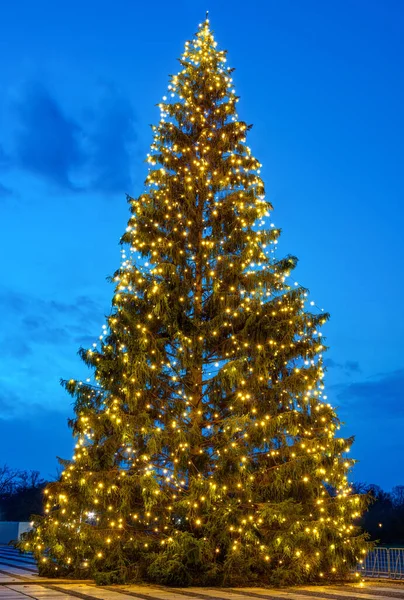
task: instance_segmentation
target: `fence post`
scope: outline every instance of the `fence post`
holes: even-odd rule
[[[388,548],[386,549],[387,553],[387,560],[388,576],[390,579],[391,573],[390,556],[390,549]]]

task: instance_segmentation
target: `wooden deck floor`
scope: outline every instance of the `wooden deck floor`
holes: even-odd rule
[[[243,600],[330,600],[404,600],[404,584],[389,582],[366,582],[362,588],[356,585],[318,587],[308,586],[284,590],[261,588],[239,588],[229,589],[207,588],[183,588],[179,589],[140,585],[96,587],[91,581],[51,580],[39,577],[33,560],[30,556],[22,555],[12,548],[0,545],[0,600],[21,600],[29,598],[41,600],[71,600],[78,598],[85,600],[130,600],[134,598],[140,600]]]

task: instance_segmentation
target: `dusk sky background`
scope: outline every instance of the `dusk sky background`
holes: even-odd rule
[[[119,240],[129,215],[125,194],[139,195],[147,170],[144,160],[152,139],[150,125],[159,121],[158,103],[167,90],[169,74],[177,73],[185,39],[191,39],[207,9],[220,47],[228,50],[228,62],[233,68],[240,118],[254,125],[247,142],[261,163],[268,198],[275,206],[272,220],[283,232],[276,255],[293,254],[300,258],[295,280],[310,289],[312,301],[332,314],[324,330],[328,345],[326,382],[329,400],[345,423],[344,434],[357,436],[351,454],[360,461],[351,477],[388,488],[404,482],[404,364],[402,342],[404,335],[403,299],[404,221],[404,94],[403,71],[404,43],[404,3],[400,0],[273,0],[111,1],[0,0],[0,165],[1,263],[0,462],[14,467],[40,470],[44,478],[56,475],[56,455],[70,459],[73,443],[66,419],[72,416],[72,399],[59,385],[60,378],[86,378],[89,374],[76,354],[80,345],[89,346],[99,337],[114,291],[106,279],[120,264]]]

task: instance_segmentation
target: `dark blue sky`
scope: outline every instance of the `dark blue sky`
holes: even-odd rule
[[[272,219],[283,231],[278,254],[293,253],[300,259],[295,279],[310,289],[312,299],[333,316],[324,331],[329,345],[327,383],[329,399],[347,424],[343,432],[357,436],[351,455],[360,460],[353,477],[387,487],[404,482],[404,361],[402,356],[404,283],[402,279],[404,215],[403,201],[404,7],[402,0],[342,0],[325,2],[318,0],[232,0],[151,2],[88,0],[61,2],[50,0],[16,0],[2,3],[0,25],[0,156],[1,266],[0,461],[15,467],[40,469],[46,477],[56,472],[55,454],[69,459],[73,442],[65,421],[72,413],[71,398],[59,387],[59,378],[88,376],[77,355],[77,347],[97,341],[113,291],[105,279],[120,263],[119,236],[124,232],[128,215],[125,194],[139,195],[146,172],[144,159],[151,141],[150,124],[159,121],[158,103],[168,87],[168,74],[178,72],[177,58],[209,8],[212,26],[220,46],[228,49],[237,92],[241,97],[238,114],[253,126],[248,145],[261,163],[268,196],[276,208]]]

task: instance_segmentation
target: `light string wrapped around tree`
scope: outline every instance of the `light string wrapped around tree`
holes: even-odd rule
[[[186,43],[179,74],[174,76],[160,105],[161,119],[154,132],[145,191],[136,199],[129,198],[131,216],[122,241],[128,248],[113,279],[116,286],[111,314],[98,344],[80,355],[94,373],[93,385],[73,380],[64,383],[75,400],[75,418],[71,423],[77,442],[74,459],[65,463],[61,479],[47,487],[46,516],[35,518],[35,528],[22,543],[23,548],[34,552],[43,575],[93,576],[101,583],[142,580],[177,585],[276,583],[286,584],[343,578],[367,550],[366,537],[354,524],[366,505],[367,497],[353,494],[346,478],[353,461],[345,457],[353,440],[338,437],[340,422],[324,394],[322,361],[323,341],[319,329],[329,316],[307,310],[308,294],[302,286],[287,284],[297,261],[291,256],[277,260],[273,251],[281,231],[267,224],[272,205],[266,200],[259,164],[245,143],[249,125],[239,120],[236,111],[237,98],[225,52],[218,49],[207,18],[192,41]]]

